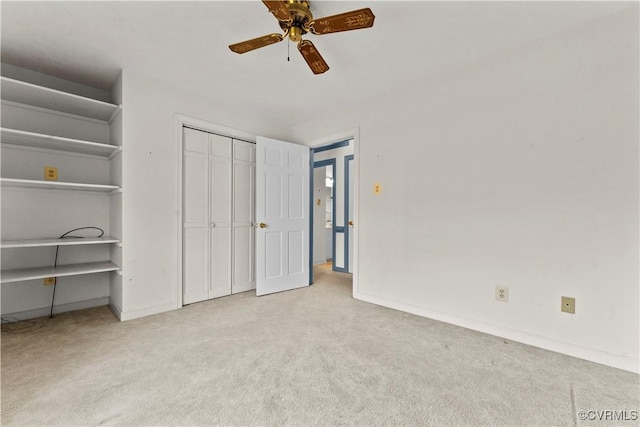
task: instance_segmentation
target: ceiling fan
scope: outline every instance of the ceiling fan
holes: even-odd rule
[[[241,54],[282,41],[288,36],[290,41],[298,43],[297,47],[314,74],[320,74],[328,71],[329,67],[311,41],[302,39],[302,36],[308,33],[319,35],[372,27],[375,17],[369,8],[361,9],[321,18],[314,19],[309,9],[310,5],[310,0],[261,0],[278,21],[281,28],[284,32],[283,34],[275,33],[233,44],[229,46],[232,51]]]

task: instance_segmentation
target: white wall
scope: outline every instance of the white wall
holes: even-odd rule
[[[618,367],[638,371],[639,326],[638,169],[638,10],[636,6],[522,50],[496,57],[436,80],[416,82],[368,103],[367,110],[331,112],[294,128],[294,139],[311,144],[325,135],[359,127],[359,272],[356,294],[358,298]],[[560,313],[560,296],[576,297],[576,315]],[[509,303],[494,300],[495,285],[509,286]],[[375,197],[372,186],[379,181],[383,193]]]
[[[123,231],[123,282],[122,319],[129,319],[177,308],[180,294],[178,272],[178,264],[181,260],[178,253],[178,214],[181,207],[178,201],[178,164],[179,158],[176,113],[251,133],[287,140],[291,138],[290,126],[270,120],[252,117],[243,112],[226,109],[222,103],[212,103],[195,95],[182,92],[166,85],[151,81],[125,69],[122,77],[123,105]]]

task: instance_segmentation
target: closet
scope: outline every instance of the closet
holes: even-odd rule
[[[183,305],[255,289],[254,254],[255,145],[249,142],[185,127],[183,131]]]

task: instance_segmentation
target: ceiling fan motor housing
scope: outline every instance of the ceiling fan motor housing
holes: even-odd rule
[[[308,24],[313,21],[313,17],[309,9],[311,3],[307,0],[288,0],[286,6],[291,16],[292,20],[291,22],[283,21],[279,21],[281,28],[288,33],[288,35],[291,41],[296,43],[300,41],[303,35],[308,32]]]

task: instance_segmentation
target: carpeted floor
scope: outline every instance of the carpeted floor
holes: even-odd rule
[[[32,324],[15,324],[2,332],[1,425],[459,425],[638,425],[638,420],[581,421],[577,411],[624,411],[627,418],[640,409],[638,375],[351,299],[350,276],[318,268],[315,286],[258,298],[250,292],[189,306],[177,311],[120,323],[106,306],[37,320]]]

